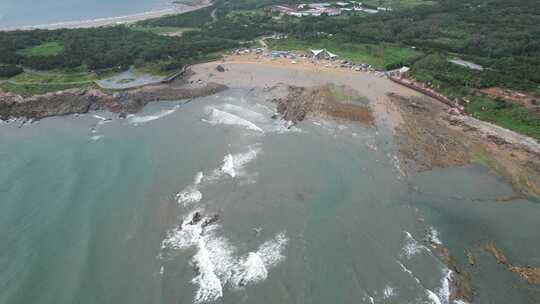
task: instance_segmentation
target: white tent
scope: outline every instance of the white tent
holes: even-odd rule
[[[315,57],[320,56],[318,55],[325,51],[325,49],[315,50],[311,49],[311,51]]]
[[[311,49],[310,51],[311,51],[314,56],[314,57],[318,57],[326,55],[328,58],[333,59],[339,56],[336,54],[334,54],[325,49],[315,50]]]
[[[326,52],[331,59],[338,57],[338,55],[336,54],[334,54],[328,51],[326,51]]]

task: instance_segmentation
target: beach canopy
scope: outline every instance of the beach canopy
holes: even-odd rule
[[[330,58],[334,58],[338,56],[337,54],[334,54],[328,51],[326,51],[326,52]]]
[[[311,50],[312,53],[316,56],[317,56],[321,53],[325,51],[325,49],[322,49],[318,50]]]
[[[325,53],[328,57],[332,58],[335,58],[339,55],[335,54],[334,54],[325,49],[315,50],[312,49],[310,50],[316,58],[318,56],[321,54],[324,55]]]

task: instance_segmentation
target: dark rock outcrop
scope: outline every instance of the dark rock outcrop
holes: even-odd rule
[[[95,89],[72,89],[28,97],[24,97],[16,94],[0,92],[0,119],[5,120],[16,118],[23,118],[37,120],[47,117],[67,115],[99,110],[107,110],[124,116],[128,113],[133,113],[137,112],[150,102],[164,100],[178,100],[210,95],[225,90],[226,86],[214,83],[209,83],[202,86],[192,86],[169,84],[164,84],[152,86],[121,92],[103,91]]]

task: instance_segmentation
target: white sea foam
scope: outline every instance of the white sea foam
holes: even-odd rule
[[[103,138],[103,135],[95,135],[89,138],[91,139],[89,140],[93,141],[97,141]]]
[[[157,120],[164,117],[169,115],[172,114],[178,110],[179,106],[177,105],[171,109],[167,110],[163,110],[155,113],[151,115],[141,116],[137,116],[135,115],[130,117],[130,123],[134,124],[135,125],[143,124],[152,121]]]
[[[201,171],[197,173],[195,177],[194,182],[195,185],[199,185],[203,179],[204,177],[204,173]]]
[[[428,297],[432,304],[442,304],[438,296],[432,291],[428,289],[426,289],[426,293]]]
[[[94,113],[93,117],[102,121],[105,121],[110,120],[102,116],[95,114]]]
[[[383,298],[386,299],[390,298],[394,296],[396,291],[395,290],[394,288],[389,285],[386,285],[383,291]]]
[[[418,253],[419,253],[424,250],[428,250],[428,248],[423,245],[422,245],[416,241],[410,233],[406,231],[404,231],[405,235],[405,243],[402,249],[402,255],[409,259],[411,258]]]
[[[402,270],[406,273],[413,279],[414,279],[417,284],[421,285],[421,284],[420,280],[416,277],[412,271],[405,266],[405,265],[398,261],[397,263],[399,264]]]
[[[221,167],[221,171],[226,174],[233,178],[244,174],[243,169],[245,165],[252,161],[256,158],[258,153],[262,150],[256,146],[250,146],[248,151],[243,153],[234,154],[230,154],[226,155],[224,159]]]
[[[186,206],[191,204],[200,202],[202,199],[202,194],[199,190],[195,189],[190,189],[188,190],[184,190],[178,193],[177,196],[177,202]]]
[[[248,120],[241,117],[225,111],[219,110],[214,107],[208,107],[207,110],[209,119],[205,121],[213,125],[223,124],[226,125],[235,125],[244,127],[250,130],[259,132],[264,133],[262,129],[254,123]]]
[[[450,304],[450,282],[452,278],[452,271],[449,269],[443,269],[443,277],[441,280],[441,287],[437,290],[437,294],[442,304]]]
[[[427,237],[428,241],[432,244],[438,245],[442,245],[442,243],[440,239],[439,238],[439,234],[437,230],[435,228],[431,227],[430,228],[428,231]]]
[[[187,206],[191,204],[200,202],[202,199],[202,194],[198,188],[204,177],[203,172],[198,172],[195,177],[193,183],[180,192],[176,194],[176,198],[178,203]]]
[[[224,288],[228,285],[232,288],[242,288],[248,285],[257,283],[264,280],[268,277],[268,271],[284,259],[283,252],[287,242],[286,234],[280,233],[273,239],[262,244],[256,251],[240,257],[235,255],[236,249],[227,239],[218,235],[219,224],[209,223],[209,217],[201,217],[195,224],[193,220],[196,213],[202,214],[202,210],[197,210],[190,213],[184,218],[180,228],[169,232],[167,237],[162,243],[162,249],[178,249],[196,248],[192,261],[197,270],[197,274],[191,281],[198,286],[194,300],[195,304],[215,301],[222,297]]]
[[[221,106],[221,109],[227,112],[249,120],[252,121],[263,121],[267,120],[267,119],[265,115],[255,111],[239,106],[227,103]]]

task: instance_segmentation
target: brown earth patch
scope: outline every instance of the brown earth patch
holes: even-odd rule
[[[370,109],[366,106],[350,103],[345,103],[339,102],[332,85],[326,85],[310,88],[298,87],[290,86],[286,97],[273,100],[277,103],[277,111],[287,120],[296,123],[303,120],[309,116],[339,119],[362,122],[368,124],[372,124],[374,119]]]
[[[401,114],[402,121],[397,128],[396,132],[401,158],[406,163],[408,168],[416,168],[420,170],[428,170],[435,167],[443,168],[453,166],[465,165],[474,162],[490,168],[507,180],[512,186],[517,195],[510,198],[514,199],[530,194],[540,197],[540,155],[523,145],[510,143],[501,136],[494,134],[486,134],[481,130],[467,124],[458,116],[449,115],[445,106],[428,98],[407,98],[394,94],[386,94],[391,102],[396,105]]]
[[[537,102],[540,104],[540,97],[529,94],[507,89],[505,89],[498,87],[493,87],[489,88],[484,88],[479,91],[483,93],[489,96],[489,97],[497,99],[497,98],[506,100],[524,106],[525,108],[539,116],[540,116],[540,105],[538,105]]]
[[[403,160],[407,163],[409,167],[413,166],[421,170],[427,170],[437,167],[444,167],[464,165],[470,163],[469,148],[468,143],[463,140],[459,133],[446,127],[444,123],[437,117],[439,110],[428,105],[421,98],[407,98],[394,94],[387,94],[393,104],[398,105],[403,121],[398,127],[397,132],[397,139],[399,143],[399,149]]]

